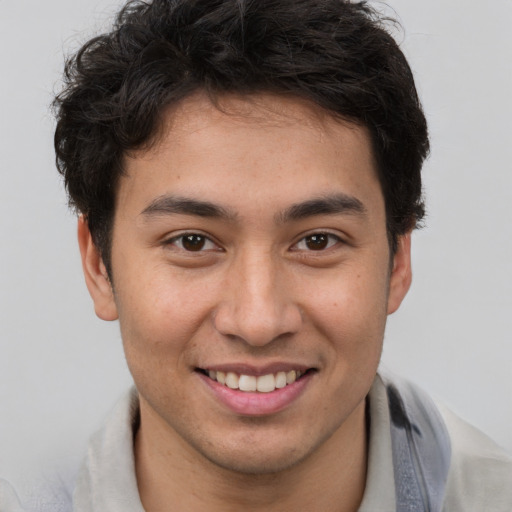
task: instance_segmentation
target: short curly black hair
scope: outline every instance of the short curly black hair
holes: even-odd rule
[[[366,126],[370,134],[386,207],[387,229],[391,247],[395,250],[398,237],[417,226],[424,215],[420,170],[429,150],[427,126],[409,65],[388,29],[392,21],[383,17],[365,1],[324,0],[155,0],[151,2],[132,0],[119,13],[111,32],[92,39],[67,61],[63,89],[54,102],[57,121],[55,140],[57,168],[64,178],[71,206],[86,217],[95,245],[101,252],[105,264],[110,268],[110,245],[117,182],[123,171],[123,157],[128,151],[149,146],[159,129],[165,108],[199,91],[204,91],[213,98],[225,93],[248,94],[267,92],[309,100],[339,118]]]

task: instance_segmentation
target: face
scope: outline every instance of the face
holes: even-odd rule
[[[113,294],[83,223],[80,236],[86,278],[100,318],[119,319],[127,361],[140,394],[142,426],[154,430],[192,457],[204,458],[220,467],[248,473],[276,472],[305,461],[341,434],[350,436],[350,429],[361,428],[366,395],[374,379],[381,352],[386,316],[398,307],[410,283],[408,237],[403,237],[392,261],[386,231],[385,208],[366,129],[334,120],[305,102],[264,95],[244,99],[232,97],[222,98],[220,110],[201,95],[188,99],[170,114],[162,137],[151,151],[132,153],[125,161],[126,173],[119,182],[112,246]]]

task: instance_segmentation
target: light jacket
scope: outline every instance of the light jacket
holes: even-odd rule
[[[383,374],[378,374],[368,395],[370,423],[367,481],[359,512],[512,512],[512,459],[486,436],[457,417],[443,406],[437,406],[425,392],[405,381]],[[71,497],[71,489],[50,493],[43,485],[38,492],[31,491],[32,500],[22,500],[22,505],[7,482],[0,480],[0,512],[144,512],[137,488],[133,450],[134,432],[139,410],[137,393],[133,388],[117,405],[102,430],[93,436]]]

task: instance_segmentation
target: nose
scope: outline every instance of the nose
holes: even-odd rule
[[[300,307],[294,299],[290,277],[270,254],[257,254],[249,252],[232,262],[226,276],[222,293],[222,298],[214,314],[214,320],[215,328],[222,334],[229,337],[240,339],[251,346],[263,346],[279,338],[295,334],[300,328],[302,321],[302,316]]]

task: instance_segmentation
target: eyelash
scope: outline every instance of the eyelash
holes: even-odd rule
[[[328,232],[315,232],[301,238],[297,243],[293,245],[294,250],[313,252],[321,252],[325,251],[338,244],[344,241],[338,236]],[[307,247],[308,242],[318,243],[321,245],[325,242],[325,246],[315,248]],[[302,248],[300,246],[301,244],[307,246]]]
[[[172,245],[183,251],[191,253],[197,252],[198,253],[216,250],[220,250],[219,246],[207,236],[200,233],[189,232],[181,234],[165,241],[165,245]],[[338,236],[328,232],[315,232],[301,238],[298,242],[293,245],[291,250],[295,251],[316,252],[323,252],[344,241]],[[307,245],[309,243],[318,244],[320,247],[313,248]],[[188,249],[184,244],[191,244],[196,246],[197,250],[193,249],[190,245]],[[212,245],[206,248],[205,245]]]
[[[174,245],[179,249],[189,253],[198,252],[202,252],[214,250],[219,250],[218,245],[214,242],[207,236],[200,233],[191,232],[189,233],[184,233],[173,237],[169,239],[164,242],[165,245]],[[197,250],[191,249],[185,247],[185,243],[197,244],[201,244]],[[206,249],[203,247],[208,244],[213,247]]]

